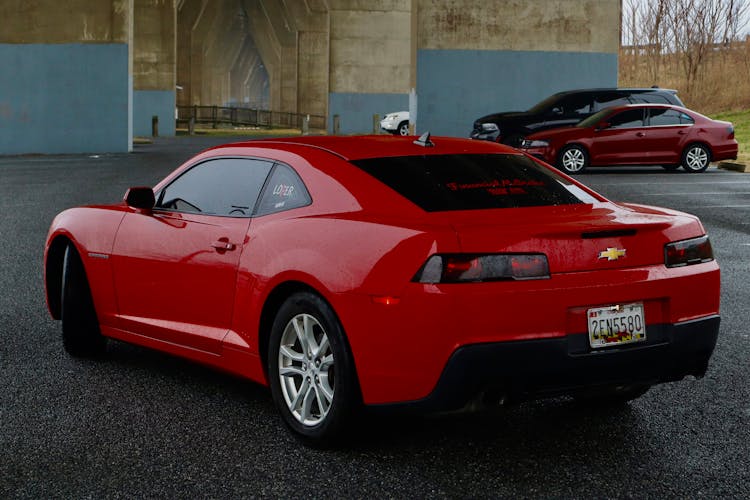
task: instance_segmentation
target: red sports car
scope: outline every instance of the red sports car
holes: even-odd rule
[[[508,147],[490,142],[451,138],[369,137],[314,137],[253,141],[216,147],[195,156],[154,187],[130,187],[122,203],[68,209],[53,220],[46,245],[44,278],[50,315],[61,320],[63,346],[74,357],[101,354],[109,337],[185,357],[268,385],[285,423],[306,442],[323,443],[340,437],[360,407],[414,408],[428,413],[564,393],[611,404],[639,397],[653,384],[704,375],[718,336],[720,272],[705,231],[697,217],[666,209],[611,202],[545,164]]]
[[[737,158],[738,147],[731,122],[713,120],[693,111],[681,107],[668,105],[628,105],[605,109],[585,119],[573,127],[553,129],[529,135],[521,144],[521,149],[570,174],[579,173],[589,166],[622,165],[661,165],[668,170],[675,170],[681,165],[688,172],[704,172],[711,162]]]

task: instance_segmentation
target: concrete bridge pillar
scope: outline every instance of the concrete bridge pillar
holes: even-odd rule
[[[69,0],[62,2],[55,0],[5,0],[0,3],[0,69],[0,143],[0,154],[41,153],[123,152],[132,149],[133,0]]]
[[[368,2],[353,2],[349,0],[329,0],[329,10],[330,62],[329,116],[340,115],[341,133],[354,133],[372,130],[372,115],[408,109],[409,101],[408,94],[411,75],[412,0],[372,0]]]
[[[151,135],[152,116],[158,116],[160,134],[171,136],[175,135],[176,33],[176,9],[175,0],[134,0],[134,52],[133,133],[140,136]]]

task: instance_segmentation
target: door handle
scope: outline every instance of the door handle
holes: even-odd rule
[[[679,130],[677,133],[680,135],[686,135],[687,133],[687,131],[683,130]]]
[[[646,134],[643,132],[637,132],[636,135],[638,137],[645,137]]]
[[[223,237],[212,243],[211,242],[211,246],[218,251],[233,251],[237,246],[233,243],[229,242],[228,238]]]

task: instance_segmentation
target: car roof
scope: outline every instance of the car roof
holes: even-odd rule
[[[308,136],[253,140],[222,145],[211,149],[215,152],[225,148],[249,148],[268,147],[279,149],[299,151],[298,145],[326,151],[345,160],[354,160],[384,157],[435,155],[456,154],[493,154],[502,153],[521,154],[516,150],[494,142],[450,137],[430,137],[433,146],[423,146],[415,143],[417,136],[368,135],[362,136]]]
[[[561,95],[581,93],[607,92],[620,91],[628,92],[649,93],[664,92],[673,94],[677,94],[678,91],[674,89],[655,87],[605,87],[601,88],[575,89],[558,92],[554,95]]]

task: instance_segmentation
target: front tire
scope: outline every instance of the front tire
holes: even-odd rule
[[[281,306],[273,323],[269,344],[268,361],[268,375],[272,396],[284,422],[304,443],[315,446],[327,446],[336,442],[343,436],[351,421],[351,417],[358,405],[358,388],[352,357],[341,326],[330,306],[318,296],[308,292],[300,292],[289,297]]]
[[[409,122],[407,121],[402,121],[398,126],[397,131],[396,133],[401,136],[408,136],[410,131],[409,130]]]
[[[586,150],[582,146],[576,145],[570,145],[563,148],[559,155],[557,163],[557,167],[564,172],[570,175],[574,175],[582,172],[589,166],[589,156]]]
[[[90,289],[83,264],[79,254],[72,244],[68,244],[64,253],[61,292],[61,317],[63,346],[67,353],[75,357],[96,357],[102,355],[106,348],[106,339],[101,335]]]
[[[699,173],[705,171],[708,167],[710,163],[711,155],[707,147],[701,144],[690,144],[685,150],[684,150],[681,163],[684,170],[691,173]]]

